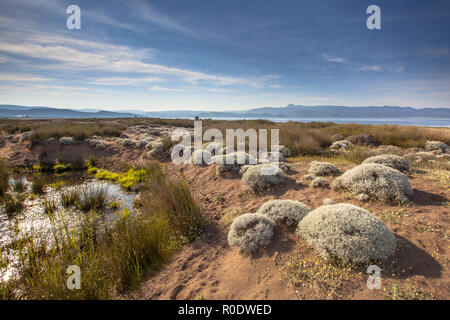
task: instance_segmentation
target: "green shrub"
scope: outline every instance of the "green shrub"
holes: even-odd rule
[[[119,207],[120,209],[120,203],[117,201],[111,201],[109,204],[110,208],[112,208],[114,210],[118,209]]]
[[[123,173],[117,173],[109,171],[102,169],[98,169],[94,167],[89,167],[88,172],[95,175],[96,178],[100,180],[107,180],[117,182],[124,188],[128,190],[135,187],[139,184],[144,182],[147,178],[149,174],[148,169],[144,169],[130,168],[127,172]]]
[[[50,187],[56,190],[60,190],[64,185],[66,185],[67,182],[63,180],[62,180],[49,184],[49,188]]]
[[[65,171],[73,169],[70,163],[66,164],[62,163],[59,163],[53,166],[53,170],[57,173],[60,173]]]

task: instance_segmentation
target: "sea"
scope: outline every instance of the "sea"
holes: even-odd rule
[[[438,119],[434,118],[388,118],[390,119],[384,118],[369,119],[365,118],[278,118],[264,117],[252,118],[246,117],[247,120],[262,119],[271,121],[276,122],[286,122],[290,121],[303,122],[331,122],[339,124],[349,123],[368,124],[389,124],[411,126],[441,127],[450,127],[450,118],[442,118]],[[217,120],[241,120],[245,118],[231,117],[221,117],[219,118],[214,118]]]

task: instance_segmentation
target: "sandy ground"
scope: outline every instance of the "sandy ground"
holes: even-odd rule
[[[448,200],[450,196],[448,182],[434,181],[424,178],[424,174],[413,172],[409,177],[414,189],[411,206],[392,206],[377,202],[362,203],[328,189],[301,188],[294,182],[305,174],[308,162],[291,163],[293,171],[288,182],[276,188],[269,195],[257,196],[242,192],[239,176],[233,175],[225,178],[217,177],[213,166],[207,167],[186,166],[181,170],[196,197],[203,206],[208,217],[212,221],[205,235],[185,248],[157,274],[149,278],[133,296],[142,299],[354,299],[422,298],[449,299],[450,288],[448,263],[450,258],[449,243]],[[298,200],[313,208],[321,206],[325,197],[337,202],[352,203],[367,209],[386,223],[397,236],[400,244],[399,252],[382,266],[381,289],[369,290],[366,285],[368,276],[363,268],[348,271],[341,267],[336,269],[317,257],[316,252],[290,230],[277,230],[273,244],[253,257],[242,256],[237,249],[228,247],[226,237],[228,229],[220,226],[220,218],[231,208],[242,207],[244,212],[255,212],[260,205],[270,199],[287,199]],[[314,268],[314,275],[307,279],[298,277],[290,268],[293,262],[309,260],[319,263],[323,268]],[[343,171],[350,166],[339,166]],[[180,168],[171,168],[175,171]]]

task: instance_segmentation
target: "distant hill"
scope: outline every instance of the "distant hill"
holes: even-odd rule
[[[416,118],[450,119],[450,108],[427,108],[417,109],[409,107],[387,106],[370,106],[358,107],[336,106],[313,106],[293,105],[291,104],[285,107],[279,108],[270,107],[258,108],[240,111],[215,111],[211,112],[190,110],[160,111],[151,112],[135,110],[130,110],[130,112],[120,111],[115,112],[111,111],[104,111],[100,109],[82,109],[78,110],[54,108],[42,106],[30,107],[11,105],[0,105],[0,117],[15,118],[111,118],[134,117],[177,118],[193,118],[198,115],[201,118],[248,118],[271,119],[275,118],[286,119],[337,119],[341,118],[350,119],[388,119],[395,118],[399,119]]]
[[[390,118],[439,118],[450,119],[450,109],[442,108],[429,108],[417,109],[409,107],[385,106],[350,107],[342,106],[313,106],[293,105],[291,104],[283,108],[272,108],[274,107],[257,108],[243,111],[223,112],[189,111],[147,112],[144,114],[151,117],[163,117],[167,118],[180,117],[193,117],[198,116],[201,118],[284,118],[302,118],[306,119],[311,118],[331,119],[340,118],[352,118],[356,119],[361,118],[373,119]]]
[[[99,110],[101,111],[83,111],[68,109],[60,109],[56,108],[39,106],[33,107],[28,107],[13,105],[0,105],[0,117],[13,118],[113,118],[136,117],[142,117],[142,115],[138,115],[133,113],[129,113],[105,111]]]

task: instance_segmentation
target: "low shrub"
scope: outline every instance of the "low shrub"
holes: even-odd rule
[[[381,155],[368,158],[362,162],[364,163],[362,164],[369,163],[376,163],[388,166],[394,169],[404,172],[409,171],[410,167],[410,165],[408,161],[402,157],[395,155],[385,154],[387,155]]]
[[[249,168],[246,171],[243,175],[241,180],[243,188],[257,193],[266,191],[275,185],[279,184],[285,181],[285,175],[283,171],[278,167],[268,164],[261,165],[256,165]],[[272,172],[267,172],[267,174],[262,174],[265,172],[261,170],[269,170]]]
[[[329,162],[325,162],[313,161],[310,165],[308,170],[308,174],[309,174],[317,176],[327,176],[336,175],[339,173],[339,169],[335,166]]]
[[[53,166],[53,170],[57,173],[61,173],[65,171],[73,169],[70,163],[65,164],[63,163],[59,163]]]
[[[329,182],[325,178],[321,177],[317,177],[311,180],[313,181],[310,182],[310,186],[314,188],[329,188],[330,186]]]
[[[312,211],[304,218],[299,222],[296,232],[299,236],[304,238],[310,246],[314,247],[323,258],[328,259],[333,259],[355,263],[363,263],[374,261],[384,260],[395,252],[396,246],[396,239],[392,232],[378,219],[369,212],[356,206],[349,204],[333,204],[320,207]]]
[[[444,153],[450,151],[450,147],[446,144],[440,141],[426,141],[425,146],[425,150],[430,151],[438,150]]]
[[[406,175],[396,170],[381,164],[373,163],[367,163],[355,167],[347,171],[341,176],[335,179],[332,184],[333,190],[342,190],[350,192],[361,199],[367,199],[372,197],[382,201],[393,201],[404,202],[408,200],[408,196],[412,194],[412,189]]]
[[[98,169],[94,167],[88,167],[88,172],[95,175],[96,178],[100,180],[106,180],[118,182],[122,187],[128,190],[138,186],[139,184],[144,182],[149,174],[149,169],[144,169],[130,168],[127,172],[123,173],[117,173],[109,171],[102,169]]]
[[[306,216],[311,210],[305,205],[302,202],[290,200],[276,200],[271,200],[266,202],[258,209],[256,213],[263,215],[269,218],[277,223],[284,224],[288,226],[296,226],[300,220]]]
[[[228,242],[230,246],[236,246],[240,248],[241,253],[246,254],[250,254],[255,253],[258,249],[269,245],[273,237],[273,231],[275,226],[275,222],[264,215],[258,214],[243,214],[234,220],[230,227],[228,235]]]

